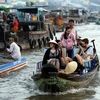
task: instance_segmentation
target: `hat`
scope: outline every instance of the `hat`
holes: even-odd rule
[[[77,38],[81,40],[88,39],[85,37],[81,38],[83,37],[81,37]]]
[[[13,40],[14,42],[14,38],[12,37],[10,37],[9,40]]]
[[[76,39],[77,41],[78,42],[83,41],[81,40],[85,39],[80,37]]]
[[[81,40],[87,44],[89,43],[89,42],[88,38],[85,38]]]
[[[73,61],[72,61],[68,63],[65,69],[65,73],[68,74],[70,74],[74,72],[77,68],[77,62]]]
[[[83,40],[87,38],[78,37],[80,38],[77,38],[77,41],[80,42],[81,41],[85,41]]]
[[[46,44],[50,45],[48,44],[53,43],[57,45],[59,44],[55,41],[55,40],[51,40]]]

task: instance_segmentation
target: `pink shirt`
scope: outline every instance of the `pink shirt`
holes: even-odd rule
[[[73,44],[75,42],[75,38],[73,34],[74,33],[70,33],[68,36],[69,39],[70,37],[73,41]],[[60,40],[62,41],[64,38],[64,34],[66,33],[62,33]]]

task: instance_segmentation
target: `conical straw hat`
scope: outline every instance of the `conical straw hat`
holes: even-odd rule
[[[69,62],[71,63],[68,63],[65,69],[65,73],[68,74],[70,74],[74,72],[77,68],[77,62],[73,61]]]
[[[54,40],[49,40],[51,41],[47,42],[47,44],[53,43],[57,45],[59,44]]]
[[[58,43],[54,40],[49,40],[51,41],[47,42],[47,46],[50,46],[50,43],[52,43],[56,45],[58,48]]]

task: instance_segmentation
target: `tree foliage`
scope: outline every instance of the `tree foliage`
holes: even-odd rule
[[[26,2],[26,6],[33,6],[34,4],[34,2]]]

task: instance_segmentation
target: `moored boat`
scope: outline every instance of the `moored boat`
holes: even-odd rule
[[[26,58],[22,58],[21,60],[11,62],[4,64],[0,65],[0,75],[2,75],[8,72],[14,71],[19,69],[27,65],[27,61],[28,62]]]
[[[49,64],[42,66],[42,61],[37,63],[36,69],[36,73],[32,76],[32,78],[36,84],[39,89],[40,90],[44,92],[61,92],[71,89],[75,88],[76,89],[87,86],[91,81],[94,77],[97,72],[97,71],[99,67],[99,60],[96,52],[95,45],[94,45],[94,49],[95,57],[91,60],[87,62],[85,62],[84,69],[82,72],[83,73],[79,73],[75,71],[74,71],[71,73],[66,73],[66,68],[63,70],[62,68],[59,72],[54,65],[49,65]],[[71,68],[73,67],[71,66],[70,66]],[[94,40],[93,43],[94,44]]]
[[[100,25],[100,18],[97,18],[96,24],[99,25]]]
[[[19,23],[19,26],[17,31],[16,32],[12,31],[12,26],[13,20],[10,23],[8,19],[7,22],[8,23],[0,23],[0,51],[4,51],[7,45],[8,39],[9,37],[13,37],[15,40],[17,44],[19,44],[22,49],[27,49],[31,48],[32,50],[32,48],[45,46],[46,41],[47,42],[51,39],[53,39],[53,31],[54,27],[51,23],[46,21],[45,17],[44,17],[47,12],[49,12],[49,10],[47,10],[41,7],[31,6],[33,7],[28,7],[24,6],[26,7],[20,7],[16,8],[16,14],[15,14],[18,19]],[[13,15],[12,18],[13,19]]]

